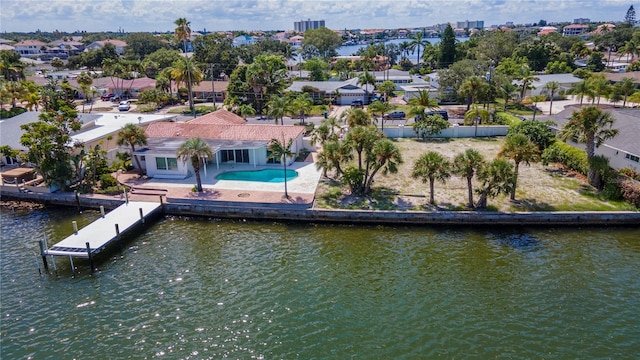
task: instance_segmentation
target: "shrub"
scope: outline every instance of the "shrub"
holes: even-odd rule
[[[546,149],[544,151],[542,155],[542,161],[545,166],[551,163],[560,163],[572,170],[580,173],[586,176],[588,169],[588,165],[586,153],[582,150],[573,147],[563,142],[557,141]]]
[[[632,204],[640,209],[640,182],[634,180],[625,176],[621,176],[618,182],[618,186],[621,194],[624,200]]]
[[[522,122],[519,118],[513,115],[503,112],[495,112],[494,115],[493,120],[495,124],[499,125],[503,125],[514,126]]]
[[[104,190],[105,189],[119,185],[117,179],[110,174],[102,174],[100,177],[100,188]]]
[[[621,174],[627,176],[635,180],[640,181],[640,173],[639,173],[632,169],[628,168],[623,168],[619,170],[620,175]]]
[[[4,119],[6,118],[10,118],[21,114],[27,111],[25,108],[19,107],[13,107],[9,110],[3,109],[0,110],[0,118]]]

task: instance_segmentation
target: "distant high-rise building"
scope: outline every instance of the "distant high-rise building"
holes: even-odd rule
[[[483,29],[484,27],[484,21],[477,20],[475,21],[470,21],[466,20],[464,21],[460,21],[456,23],[456,28],[463,29]]]
[[[298,22],[294,22],[294,30],[297,32],[304,32],[307,30],[317,29],[321,27],[325,27],[325,20],[313,20],[308,19],[307,21],[302,20]]]
[[[576,18],[578,19],[574,19],[573,22],[575,24],[589,24],[591,22],[590,19],[586,18]]]

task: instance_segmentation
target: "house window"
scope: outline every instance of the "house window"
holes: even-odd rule
[[[625,157],[625,158],[635,162],[640,162],[640,157],[632,155],[627,153]]]
[[[177,158],[156,157],[156,168],[159,170],[176,170],[178,169]]]
[[[237,149],[233,150],[221,150],[220,153],[222,162],[227,162],[231,161],[237,163],[250,163],[249,154],[248,149]]]

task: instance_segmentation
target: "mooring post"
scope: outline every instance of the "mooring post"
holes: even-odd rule
[[[145,219],[143,213],[143,209],[141,208],[139,208],[139,211],[141,222],[144,226],[145,223]]]
[[[128,196],[127,192],[126,187],[122,190],[124,191],[125,202],[127,205],[129,201],[128,200]]]
[[[90,264],[92,274],[95,271],[94,266],[91,249],[90,244],[89,242],[86,242],[86,247],[88,255],[89,262]]]
[[[51,261],[53,269],[56,273],[57,276],[57,267],[55,262],[55,258],[52,254],[51,256]]]
[[[78,230],[77,221],[72,221],[73,228],[74,230],[74,234],[76,235],[78,234]]]
[[[48,263],[46,258],[45,251],[46,244],[44,241],[46,240],[41,240],[39,241],[40,251],[44,267],[45,270],[48,270]]]
[[[163,200],[162,195],[159,196],[160,200],[160,204],[163,205]]]
[[[74,190],[74,194],[77,207],[78,211],[80,211],[80,200],[79,195],[77,190]]]
[[[115,224],[115,228],[117,240],[120,250],[120,255],[122,256],[123,247],[122,245],[120,233],[119,226],[119,224]]]
[[[73,273],[75,273],[75,267],[74,265],[72,256],[69,256],[70,263],[71,267]]]
[[[102,204],[100,207],[101,217],[104,218],[105,216],[105,212],[104,207]]]
[[[40,267],[38,257],[36,253],[35,259],[35,263],[38,270],[40,276],[42,275],[42,271]]]

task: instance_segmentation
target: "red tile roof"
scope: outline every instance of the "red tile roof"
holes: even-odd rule
[[[160,122],[150,124],[145,131],[148,138],[199,138],[212,140],[263,141],[269,141],[274,138],[286,141],[297,139],[305,131],[305,127],[293,125],[247,124],[239,125],[227,124],[193,123],[196,119],[186,123]]]
[[[231,125],[245,125],[245,119],[227,110],[223,109],[218,110],[213,112],[199,117],[188,122],[190,124],[208,124]]]

